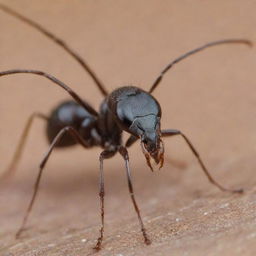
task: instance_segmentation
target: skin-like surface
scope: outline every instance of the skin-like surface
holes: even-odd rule
[[[251,49],[242,45],[223,45],[207,50],[180,63],[168,73],[154,93],[162,108],[162,129],[172,128],[181,130],[191,139],[214,177],[222,184],[232,188],[244,188],[246,192],[242,195],[223,193],[209,183],[189,150],[181,138],[164,138],[166,163],[161,171],[152,173],[147,166],[138,142],[129,151],[135,191],[143,219],[152,242],[150,246],[144,245],[137,218],[129,197],[123,160],[118,156],[104,163],[106,188],[105,207],[106,218],[105,237],[102,250],[94,255],[198,255],[256,255],[256,185],[255,168],[256,142],[255,47]],[[152,1],[56,1],[0,0],[5,4],[49,29],[67,42],[88,62],[110,91],[124,85],[140,86],[146,91],[167,63],[187,51],[211,41],[228,38],[247,38],[256,42],[255,28],[256,22],[255,12],[256,4],[251,1]],[[98,193],[99,149],[85,150],[79,146],[74,149],[56,150],[46,166],[36,203],[28,222],[28,228],[19,240],[15,240],[14,236],[20,224],[32,194],[33,184],[38,171],[37,167],[47,148],[44,121],[38,120],[34,124],[22,159],[15,177],[0,186],[0,255],[45,255],[49,256],[70,255],[90,255],[98,235],[100,224],[100,210]],[[0,71],[16,68],[30,68],[42,70],[55,76],[71,87],[98,110],[102,97],[90,77],[64,51],[33,29],[0,11]],[[41,112],[47,115],[57,103],[70,98],[66,93],[42,78],[28,75],[14,75],[0,79],[0,147],[1,173],[7,167],[26,121],[32,112]]]

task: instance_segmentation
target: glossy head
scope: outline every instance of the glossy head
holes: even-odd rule
[[[163,164],[164,154],[164,149],[163,144],[161,140],[160,121],[161,117],[161,108],[159,104],[155,98],[150,94],[137,87],[130,87],[123,87],[116,90],[108,96],[108,106],[113,115],[113,117],[121,128],[136,137],[140,138],[141,142],[142,150],[146,158],[148,166],[153,170],[151,163],[152,158],[157,165],[159,164],[161,168]]]

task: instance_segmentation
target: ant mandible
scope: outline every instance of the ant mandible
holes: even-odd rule
[[[4,173],[3,178],[14,172],[21,155],[24,145],[32,123],[35,118],[40,118],[47,121],[47,134],[50,146],[40,164],[39,171],[35,184],[32,198],[28,207],[21,226],[16,234],[17,239],[24,229],[26,223],[37,195],[40,182],[44,167],[54,148],[59,147],[66,147],[77,144],[81,145],[86,149],[96,146],[103,148],[99,158],[100,163],[99,188],[100,203],[101,209],[101,223],[100,234],[94,249],[100,250],[102,245],[104,229],[104,184],[103,161],[114,156],[118,151],[124,160],[130,195],[139,220],[141,230],[146,244],[151,244],[142,220],[139,208],[136,202],[133,188],[127,148],[140,139],[141,148],[148,166],[153,172],[152,161],[161,168],[164,162],[164,146],[162,138],[171,136],[180,135],[185,141],[198,161],[202,169],[211,183],[223,191],[227,191],[235,193],[240,193],[244,191],[241,189],[232,190],[224,187],[214,180],[199,155],[197,151],[185,134],[178,130],[173,129],[161,130],[161,107],[157,100],[152,96],[152,92],[156,89],[166,72],[170,70],[174,65],[191,55],[210,47],[223,44],[245,44],[252,47],[252,43],[248,40],[242,39],[228,39],[211,42],[184,54],[179,57],[166,66],[151,86],[148,92],[134,86],[127,86],[119,88],[109,94],[100,80],[86,62],[63,41],[40,25],[5,6],[0,3],[0,9],[24,22],[43,34],[60,46],[78,62],[91,77],[104,97],[99,113],[91,106],[77,95],[71,88],[53,76],[44,72],[36,70],[20,69],[11,70],[0,72],[0,76],[10,75],[20,73],[27,73],[42,76],[48,79],[65,90],[72,96],[73,100],[67,101],[61,104],[53,110],[49,117],[39,113],[34,113],[28,120],[10,165]],[[124,145],[122,139],[123,131],[129,132],[130,136]]]

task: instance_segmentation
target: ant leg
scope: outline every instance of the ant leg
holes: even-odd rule
[[[127,140],[125,144],[125,147],[129,147],[135,143],[139,138],[135,137],[136,136],[131,135]]]
[[[37,195],[38,190],[43,170],[48,159],[54,148],[67,132],[74,137],[74,139],[84,147],[88,147],[88,146],[81,136],[79,134],[73,127],[68,126],[62,129],[61,129],[54,139],[40,164],[39,168],[39,172],[34,186],[34,190],[33,195],[28,207],[21,226],[16,234],[16,238],[19,238],[22,232],[23,231],[32,208]]]
[[[128,185],[131,198],[135,209],[137,213],[141,228],[142,233],[144,238],[144,240],[147,245],[151,244],[151,243],[150,239],[149,239],[140,214],[140,211],[135,199],[133,187],[132,182],[131,172],[129,164],[129,157],[127,149],[125,147],[121,146],[119,149],[119,152],[122,156],[125,161],[126,172],[128,181]]]
[[[193,153],[197,159],[202,169],[211,183],[218,187],[220,190],[235,193],[242,193],[243,191],[243,189],[230,189],[226,188],[221,185],[216,181],[214,179],[209,172],[201,159],[199,154],[194,147],[190,141],[181,131],[172,129],[167,129],[169,130],[162,130],[161,132],[163,137],[179,135],[182,136],[185,141],[190,148]]]
[[[99,159],[100,161],[100,171],[99,188],[100,192],[99,193],[100,198],[101,214],[101,227],[99,231],[100,232],[100,236],[98,237],[97,242],[94,248],[94,249],[98,251],[101,249],[101,245],[103,240],[104,228],[104,198],[105,194],[104,185],[104,178],[103,165],[103,161],[106,159],[110,158],[115,155],[116,151],[104,150],[100,155]]]
[[[43,114],[39,113],[33,113],[29,118],[26,123],[25,127],[22,133],[21,137],[17,146],[13,157],[11,161],[11,162],[7,168],[3,173],[3,174],[0,179],[1,181],[6,179],[8,178],[15,173],[16,169],[22,154],[30,129],[35,118],[40,118],[47,121],[48,119],[48,117]]]

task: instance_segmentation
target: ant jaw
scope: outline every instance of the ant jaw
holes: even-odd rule
[[[141,145],[142,151],[146,159],[147,164],[153,173],[155,167],[159,166],[159,170],[163,167],[164,161],[164,145],[161,139],[160,138],[159,149],[158,147],[156,151],[148,151],[146,146],[144,142],[142,141],[141,140]],[[153,165],[152,164],[152,160],[154,160]]]

